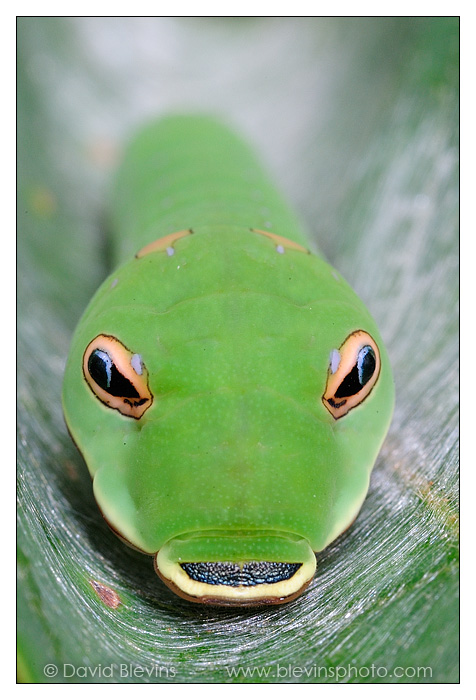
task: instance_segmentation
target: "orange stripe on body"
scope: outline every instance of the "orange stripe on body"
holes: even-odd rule
[[[177,240],[193,233],[191,229],[183,230],[169,234],[148,244],[139,251],[135,256],[137,258],[141,258],[153,252],[163,252],[168,248],[173,247],[173,243]]]
[[[291,240],[286,238],[267,231],[256,229],[249,229],[253,232],[266,236],[275,242],[276,245],[279,245],[286,249],[292,249],[300,251],[309,254],[309,250],[297,243]]]

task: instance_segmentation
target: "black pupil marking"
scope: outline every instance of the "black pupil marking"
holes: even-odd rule
[[[134,399],[141,397],[130,381],[123,375],[118,370],[112,359],[107,352],[96,348],[91,354],[88,360],[88,371],[93,380],[104,390],[113,396]]]
[[[290,579],[302,565],[301,563],[265,562],[254,562],[240,564],[229,562],[208,562],[186,563],[179,564],[192,580],[213,585],[224,585],[232,587],[245,586],[254,586],[262,584],[271,584]]]
[[[365,345],[359,352],[356,363],[352,370],[342,381],[334,395],[336,398],[353,396],[359,392],[371,378],[375,372],[376,364],[375,352],[371,346]]]

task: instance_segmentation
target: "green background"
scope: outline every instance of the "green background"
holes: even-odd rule
[[[338,665],[340,682],[458,682],[458,19],[449,18],[104,18],[22,18],[18,20],[18,464],[18,631],[20,679],[37,682],[334,682]],[[125,547],[106,527],[97,509],[85,465],[70,440],[63,421],[60,398],[63,368],[73,330],[86,304],[108,270],[106,191],[121,143],[144,119],[173,111],[198,111],[224,117],[252,142],[278,184],[305,221],[324,254],[360,294],[378,322],[394,368],[397,396],[394,420],[374,472],[368,497],[354,526],[318,557],[318,572],[306,594],[284,607],[243,611],[199,607],[175,597],[154,574],[152,560]],[[58,674],[49,678],[43,670],[47,663],[57,664]]]

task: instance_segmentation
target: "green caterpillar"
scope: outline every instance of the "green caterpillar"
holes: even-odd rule
[[[391,419],[395,394],[390,366],[379,332],[367,309],[339,274],[311,250],[298,220],[282,201],[248,148],[223,126],[205,117],[170,117],[144,128],[128,148],[114,186],[112,217],[118,267],[96,292],[75,332],[65,372],[63,404],[67,425],[92,474],[96,500],[108,524],[126,543],[155,557],[156,572],[171,589],[188,600],[215,605],[249,605],[282,603],[296,598],[310,582],[316,569],[316,555],[347,528],[357,516],[367,492],[370,474]]]

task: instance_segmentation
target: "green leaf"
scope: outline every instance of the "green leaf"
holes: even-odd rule
[[[18,611],[19,677],[24,682],[370,682],[453,683],[458,681],[458,24],[457,18],[19,18],[18,23],[18,266],[18,411]],[[107,242],[103,234],[108,181],[117,150],[126,134],[149,116],[187,110],[208,111],[231,120],[253,143],[329,258],[360,294],[379,324],[394,367],[397,391],[396,415],[372,478],[369,495],[354,526],[318,557],[318,573],[306,594],[287,606],[244,611],[199,607],[175,597],[156,576],[150,559],[125,547],[106,527],[94,502],[89,475],[67,434],[60,407],[62,373],[72,331],[85,305],[107,272]]]

